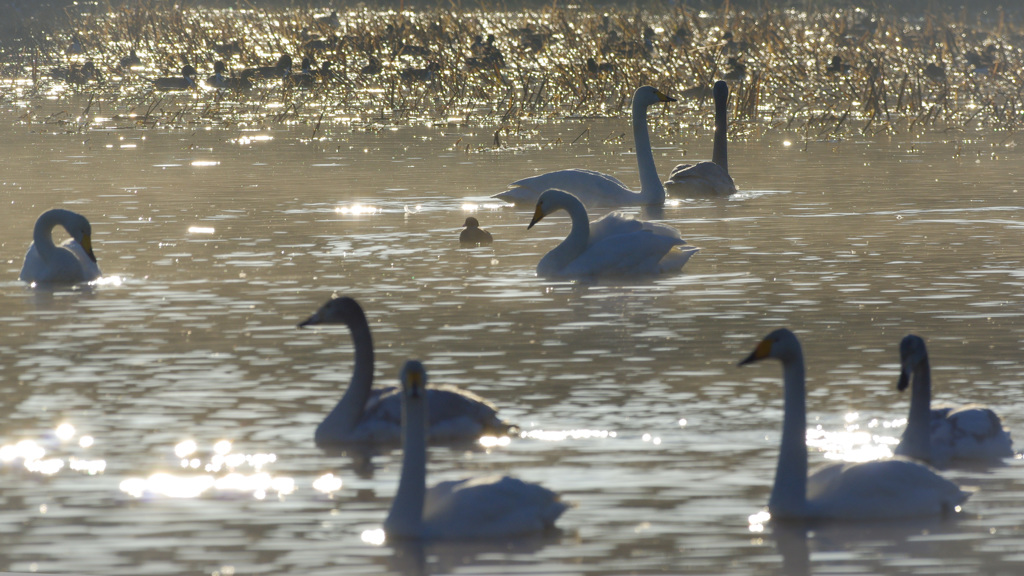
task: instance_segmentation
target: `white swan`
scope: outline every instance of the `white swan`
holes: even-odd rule
[[[725,81],[720,80],[713,86],[713,94],[715,105],[715,128],[712,161],[693,164],[680,164],[673,168],[668,180],[664,182],[665,188],[674,194],[683,195],[730,195],[737,191],[735,184],[728,172],[727,149],[727,113],[728,87]]]
[[[566,239],[542,258],[537,267],[538,276],[553,278],[587,278],[599,276],[631,276],[678,272],[698,248],[687,246],[677,230],[667,225],[636,220],[613,212],[591,223],[583,205],[575,196],[560,190],[549,190],[540,195],[529,229],[546,216],[560,209],[567,210],[573,226]]]
[[[819,468],[808,475],[808,456],[806,443],[805,372],[802,350],[798,339],[790,330],[782,328],[770,333],[740,365],[746,364],[769,358],[779,359],[783,365],[784,387],[784,417],[782,437],[774,484],[768,505],[772,518],[865,519],[878,519],[950,515],[971,495],[938,474],[926,465],[907,459],[897,458],[859,463],[832,463]]]
[[[647,205],[660,205],[665,203],[665,189],[658,176],[652,152],[647,122],[647,107],[660,102],[675,102],[672,98],[650,86],[641,86],[634,94],[632,105],[632,119],[636,152],[641,188],[639,193],[632,191],[617,179],[609,175],[585,169],[564,169],[519,180],[509,185],[509,189],[493,197],[521,206],[531,206],[535,204],[542,192],[552,188],[566,191],[576,196],[587,208]]]
[[[426,484],[428,402],[424,400],[427,377],[423,366],[419,361],[409,360],[401,371],[403,429],[402,433],[403,457],[399,486],[383,528],[388,538],[405,538],[431,540],[499,538],[538,532],[551,528],[556,520],[568,507],[556,493],[541,486],[510,477],[491,476],[442,482],[427,490]]]
[[[905,337],[900,343],[901,371],[897,387],[901,391],[905,390],[912,379],[911,406],[906,429],[894,453],[944,467],[955,461],[992,461],[1014,456],[1010,434],[1003,426],[998,416],[989,408],[977,405],[931,409],[931,387],[930,368],[926,346],[922,338],[912,334]]]
[[[324,324],[344,324],[350,329],[355,349],[355,366],[351,381],[342,398],[317,428],[314,441],[319,445],[355,443],[395,443],[401,438],[401,410],[400,391],[396,386],[373,388],[374,352],[371,334],[364,312],[356,301],[347,297],[337,297],[327,302],[312,316],[297,326],[301,327]],[[511,426],[499,418],[493,405],[477,395],[453,386],[442,386],[429,388],[427,396],[431,406],[430,439],[447,441],[474,440],[485,434],[503,435],[508,433]]]
[[[91,282],[102,275],[93,252],[91,242],[91,225],[85,217],[71,211],[62,209],[51,209],[40,215],[35,224],[33,232],[33,241],[28,248],[19,278],[23,281],[38,284],[69,283]],[[71,237],[59,246],[55,245],[52,238],[52,230],[58,225],[63,227]]]

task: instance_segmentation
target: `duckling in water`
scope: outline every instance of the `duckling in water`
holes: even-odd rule
[[[463,247],[471,247],[479,245],[490,245],[493,241],[493,237],[488,231],[481,228],[478,220],[474,216],[467,217],[463,225],[465,228],[460,234],[460,245]]]
[[[157,78],[152,81],[156,90],[184,90],[196,87],[195,79],[197,72],[191,65],[185,64],[181,70],[181,76],[175,77],[167,77]]]

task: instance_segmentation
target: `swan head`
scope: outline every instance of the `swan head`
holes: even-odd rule
[[[795,334],[786,328],[780,328],[767,335],[756,347],[752,353],[739,363],[740,366],[756,362],[768,358],[775,358],[784,362],[798,358],[802,356],[801,346]]]
[[[474,217],[471,216],[466,218],[465,222],[462,227],[471,228],[479,228],[480,224],[478,220]]]
[[[413,398],[419,398],[425,394],[425,390],[427,379],[425,368],[421,362],[417,360],[407,360],[401,371],[400,376],[404,394],[408,397]]]
[[[93,251],[91,240],[91,225],[87,218],[77,213],[68,210],[58,209],[54,209],[47,212],[44,216],[48,214],[51,216],[56,215],[58,221],[65,229],[71,237],[80,245],[92,262],[98,262]],[[42,220],[43,216],[39,218]]]
[[[901,391],[905,390],[909,385],[911,376],[916,369],[928,361],[928,357],[925,342],[920,336],[911,334],[904,337],[900,344],[901,370],[897,385],[897,389]]]
[[[648,86],[642,86],[635,91],[633,99],[633,108],[646,108],[654,104],[662,102],[676,102],[676,99],[670,97],[654,87]]]
[[[549,189],[541,194],[537,202],[534,215],[528,227],[529,230],[538,222],[546,216],[560,209],[564,209],[568,206],[574,203],[582,205],[579,199],[567,192],[555,189]]]
[[[188,79],[197,76],[197,72],[195,68],[188,64],[186,64],[181,70],[182,76]]]
[[[713,97],[716,103],[720,102],[726,102],[728,98],[728,87],[727,83],[723,80],[719,80],[715,82],[713,89]]]
[[[299,328],[313,325],[330,324],[343,324],[350,326],[365,324],[365,315],[361,307],[354,299],[347,297],[334,297],[326,303],[315,313],[306,320],[298,324]]]
[[[223,61],[217,60],[214,64],[214,70],[215,74],[223,75],[226,71],[226,66]]]

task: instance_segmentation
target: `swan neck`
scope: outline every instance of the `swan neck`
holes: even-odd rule
[[[769,501],[769,508],[771,515],[779,517],[800,517],[806,515],[807,501],[806,491],[807,481],[808,458],[806,444],[806,421],[805,372],[802,353],[793,358],[789,359],[783,363],[784,389],[784,417],[780,451],[773,488]]]
[[[53,229],[59,225],[63,226],[64,218],[64,211],[59,209],[53,209],[47,211],[40,215],[35,224],[33,231],[33,242],[40,256],[44,261],[49,259],[49,258],[57,248],[53,241],[52,234]]]
[[[930,437],[931,433],[930,426],[931,410],[930,403],[931,389],[930,368],[927,358],[915,368],[912,378],[910,410],[906,428],[900,443],[898,453],[913,458],[923,460],[931,460]]]
[[[365,406],[371,394],[374,370],[374,352],[371,333],[364,317],[362,321],[350,326],[355,352],[355,362],[352,379],[346,391],[334,409],[330,412],[321,425],[325,429],[335,430],[345,433],[351,432],[359,423]]]
[[[640,194],[644,202],[656,204],[663,203],[665,199],[665,189],[658,175],[656,166],[654,161],[647,120],[647,107],[641,104],[634,103],[632,115],[635,149],[641,186]]]
[[[718,165],[728,174],[727,143],[727,99],[723,98],[717,98],[715,104],[715,126],[713,148],[712,162]]]
[[[427,430],[427,412],[425,392],[414,398],[403,392],[402,401],[402,438],[403,452],[402,467],[399,485],[384,527],[387,535],[397,537],[422,537],[423,515],[426,490]]]
[[[538,272],[542,275],[556,275],[570,263],[582,254],[586,249],[589,242],[590,230],[590,225],[585,207],[580,202],[574,200],[563,203],[562,207],[569,213],[571,220],[571,230],[567,237],[557,246],[548,252],[541,260],[538,265]]]

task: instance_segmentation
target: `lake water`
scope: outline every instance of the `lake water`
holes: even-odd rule
[[[307,126],[257,130],[97,130],[70,132],[0,117],[4,165],[0,219],[0,406],[0,571],[103,574],[552,574],[1015,573],[1024,569],[1024,464],[1017,458],[998,468],[944,472],[960,484],[979,487],[957,518],[947,521],[790,527],[751,525],[770,492],[781,426],[782,390],[778,366],[735,367],[769,330],[788,325],[803,339],[808,365],[810,463],[880,457],[900,434],[910,399],[896,392],[899,339],[911,331],[928,339],[938,400],[990,403],[1019,437],[1024,429],[1024,286],[1022,154],[1011,137],[902,136],[883,139],[804,142],[781,133],[730,147],[731,170],[742,192],[729,200],[682,200],[665,207],[663,218],[701,250],[677,276],[592,285],[537,279],[535,263],[568,232],[568,218],[554,215],[528,231],[530,212],[497,206],[488,198],[517,177],[574,165],[604,171],[638,186],[630,143],[603,137],[629,131],[626,120],[567,121],[540,127],[531,147],[491,150],[492,133],[451,126],[368,130],[336,128],[314,141]],[[398,484],[400,449],[371,454],[319,450],[312,430],[340,396],[352,369],[351,341],[344,327],[299,330],[296,326],[334,293],[355,297],[366,309],[377,347],[377,380],[392,383],[406,358],[422,358],[433,381],[460,385],[490,398],[523,434],[495,445],[431,448],[430,481],[495,471],[542,483],[576,505],[559,520],[560,533],[510,542],[407,547],[374,541]],[[88,216],[104,281],[89,289],[33,290],[16,280],[37,214],[58,205]],[[655,121],[656,160],[663,176],[682,158],[706,158],[711,135],[680,134]],[[458,228],[470,213],[496,236],[492,248],[459,249]],[[587,127],[593,136],[567,145]]]

